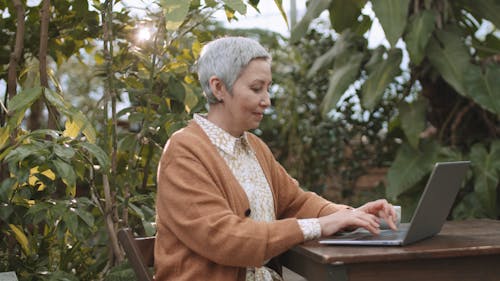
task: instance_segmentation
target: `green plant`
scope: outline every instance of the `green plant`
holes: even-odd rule
[[[0,33],[5,40],[0,51],[0,79],[7,81],[8,90],[0,105],[0,231],[0,271],[16,271],[20,280],[102,280],[112,271],[110,279],[130,276],[129,268],[122,272],[116,265],[127,267],[115,234],[119,227],[130,226],[139,234],[154,234],[155,207],[154,206],[156,166],[164,144],[171,134],[184,125],[194,112],[204,111],[204,102],[192,67],[203,43],[222,33],[210,20],[213,11],[224,8],[228,19],[236,19],[237,13],[244,14],[248,6],[242,1],[192,1],[170,0],[155,1],[142,18],[134,18],[127,7],[119,11],[113,1],[82,0],[66,1],[42,1],[39,6],[29,7],[23,0],[0,1],[0,9],[6,17],[0,18]],[[153,35],[152,40],[138,41],[135,37],[137,30],[149,27]],[[258,0],[250,3],[256,7]]]
[[[261,39],[273,53],[273,72],[272,107],[258,132],[270,146],[279,160],[304,188],[317,192],[334,201],[355,204],[360,204],[364,195],[362,191],[353,189],[359,177],[365,174],[370,168],[386,166],[399,144],[379,133],[384,129],[395,112],[394,103],[398,96],[397,90],[374,112],[361,111],[356,93],[360,90],[355,87],[343,99],[342,104],[334,114],[327,116],[321,115],[321,106],[329,85],[330,71],[323,71],[311,76],[306,75],[315,60],[331,48],[336,42],[332,36],[312,28],[294,46],[284,45],[277,42]],[[365,48],[363,41],[359,39],[357,48]]]
[[[381,45],[371,50],[359,44],[360,40],[366,42],[365,35],[373,23],[373,19],[363,11],[368,1],[323,0],[311,2],[304,17],[292,31],[291,42],[296,43],[304,35],[312,20],[317,17],[325,10],[329,10],[331,27],[338,35],[338,39],[332,47],[316,58],[308,73],[310,78],[326,70],[330,71],[329,85],[322,103],[322,112],[326,117],[331,111],[341,107],[341,98],[351,85],[360,85],[358,95],[362,109],[373,113],[390,95],[392,85],[401,85],[401,91],[395,107],[397,114],[389,124],[389,137],[403,141],[391,166],[388,175],[387,196],[394,201],[399,200],[409,206],[414,205],[434,162],[467,159],[472,160],[471,173],[464,185],[452,214],[454,218],[479,217],[499,218],[500,212],[498,207],[499,173],[498,161],[490,161],[497,156],[500,108],[500,83],[497,78],[500,70],[498,58],[500,40],[495,30],[500,24],[500,17],[490,12],[499,8],[498,3],[494,1],[475,2],[438,0],[434,1],[398,0],[369,2],[382,27],[388,42],[388,47]],[[404,52],[408,52],[409,64],[402,71],[401,66]],[[491,26],[482,37],[480,28]]]

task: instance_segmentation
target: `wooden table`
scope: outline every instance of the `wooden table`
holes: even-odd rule
[[[402,280],[407,281],[455,280],[464,281],[500,281],[500,220],[471,220],[467,221],[447,221],[439,234],[431,238],[406,246],[377,247],[371,246],[341,246],[321,245],[316,240],[295,247],[283,254],[281,260],[284,266],[312,281],[330,280],[339,281],[358,281],[367,280],[398,281]]]

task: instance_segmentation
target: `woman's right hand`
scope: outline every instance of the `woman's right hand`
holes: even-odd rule
[[[380,219],[376,216],[372,214],[362,211],[354,209],[344,209],[336,212],[332,214],[325,216],[319,218],[319,222],[321,226],[322,234],[323,237],[332,235],[342,230],[347,229],[357,228],[361,227],[366,229],[374,235],[379,234],[380,228]]]

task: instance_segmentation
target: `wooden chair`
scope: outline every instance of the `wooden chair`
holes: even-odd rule
[[[121,228],[118,233],[118,238],[121,244],[125,251],[126,256],[132,267],[138,280],[141,281],[153,281],[154,279],[150,269],[154,264],[154,252],[155,236],[147,237],[134,237],[134,236],[130,228]]]

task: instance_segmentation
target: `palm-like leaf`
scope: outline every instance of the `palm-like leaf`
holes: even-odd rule
[[[330,78],[328,90],[322,103],[322,114],[324,115],[328,114],[329,111],[335,107],[337,103],[348,88],[356,79],[359,73],[360,69],[361,62],[364,56],[363,53],[358,52],[352,53],[348,52],[343,56],[336,60],[332,74]]]
[[[419,100],[412,103],[404,103],[400,105],[399,110],[401,122],[402,127],[410,145],[414,148],[418,148],[419,141],[420,137],[420,133],[424,130],[425,126],[425,114],[427,106],[426,102],[422,100]]]
[[[352,28],[359,24],[358,19],[361,13],[362,8],[366,5],[367,0],[332,0],[330,7],[330,21],[333,28],[335,30],[339,33],[348,28]]]
[[[415,15],[411,18],[409,23],[408,30],[405,36],[405,41],[411,61],[416,65],[420,64],[425,54],[425,49],[435,27],[435,17],[433,13],[429,11],[424,11],[419,14]]]
[[[467,91],[467,95],[484,108],[500,116],[500,84],[498,80],[500,77],[500,66],[496,65],[491,65],[486,67],[484,71],[478,66],[472,66],[465,70],[465,75],[464,79],[465,83],[465,87]]]
[[[386,192],[388,197],[392,200],[396,200],[398,196],[409,190],[431,171],[439,150],[439,145],[434,142],[429,142],[427,143],[422,143],[420,149],[415,149],[408,145],[404,144],[400,147],[395,160],[389,170],[387,175],[388,185]]]
[[[446,31],[439,30],[435,33],[438,38],[432,38],[429,43],[427,51],[427,55],[432,64],[442,76],[445,81],[449,84],[461,95],[466,96],[466,92],[464,82],[464,71],[471,66],[469,62],[470,58],[467,48],[461,40],[457,33],[448,32]]]
[[[315,1],[311,1],[307,8],[306,13],[296,26],[294,26],[291,32],[290,42],[291,44],[295,43],[306,33],[308,28],[311,21],[319,16],[323,11],[329,7],[331,0],[317,0]]]
[[[401,71],[400,66],[402,58],[402,51],[399,49],[391,49],[388,53],[388,59],[381,61],[375,66],[373,71],[368,77],[362,88],[362,96],[361,98],[363,107],[371,112],[378,103],[387,87],[400,72]]]
[[[479,200],[490,217],[496,217],[498,212],[497,195],[497,189],[499,181],[500,171],[500,141],[495,141],[491,146],[489,153],[482,144],[477,144],[472,147],[470,155],[475,177],[474,189]]]

